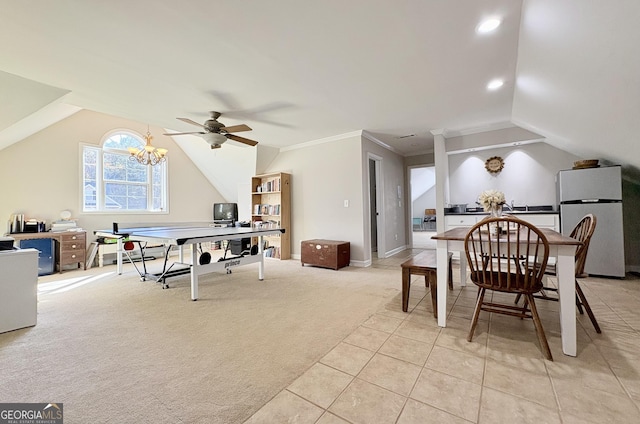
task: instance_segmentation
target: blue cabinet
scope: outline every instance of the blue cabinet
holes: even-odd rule
[[[38,261],[38,276],[52,274],[55,272],[56,258],[55,240],[50,238],[39,238],[37,239],[28,239],[20,240],[19,245],[21,249],[33,248],[39,250]]]

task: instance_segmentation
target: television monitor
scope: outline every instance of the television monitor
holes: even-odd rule
[[[235,223],[238,219],[238,210],[237,203],[214,203],[213,210],[213,218],[214,222],[221,223]]]

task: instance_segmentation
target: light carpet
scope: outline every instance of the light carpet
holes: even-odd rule
[[[348,267],[337,271],[299,265],[298,261],[266,260],[264,281],[257,281],[257,264],[236,268],[231,275],[213,274],[201,278],[199,301],[191,301],[188,275],[169,281],[171,288],[163,291],[158,283],[143,281],[130,269],[122,275],[97,278],[72,290],[46,290],[39,295],[38,324],[31,328],[0,334],[0,402],[58,402],[64,404],[65,423],[241,423],[322,357],[371,315],[400,296],[400,270]],[[90,272],[113,271],[113,266]],[[70,276],[85,275],[84,271],[74,271]]]

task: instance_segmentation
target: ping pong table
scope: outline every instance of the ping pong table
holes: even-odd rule
[[[122,228],[115,222],[111,230],[97,230],[93,233],[98,236],[117,239],[117,274],[122,274],[123,253],[131,259],[124,247],[125,241],[137,242],[140,249],[142,265],[142,271],[136,267],[142,280],[151,279],[163,284],[163,288],[167,287],[165,279],[181,275],[190,274],[191,280],[191,299],[195,301],[198,297],[199,276],[219,271],[230,273],[232,268],[258,262],[258,277],[261,282],[264,278],[264,267],[263,236],[282,234],[285,229],[277,228],[221,227],[212,223],[191,223],[169,224],[162,226],[146,226]],[[222,258],[217,262],[210,263],[200,260],[203,252],[199,249],[201,243],[236,240],[256,236],[258,240],[257,254],[236,256],[229,258]],[[147,243],[160,244],[164,245],[166,249],[163,270],[158,273],[151,273],[147,272],[144,254],[144,249]],[[177,245],[179,256],[178,261],[167,268],[167,261],[170,249]],[[191,262],[185,264],[184,255],[184,246],[190,246]]]

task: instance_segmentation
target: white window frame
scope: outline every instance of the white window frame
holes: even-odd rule
[[[127,150],[104,147],[105,143],[112,137],[118,134],[125,134],[132,137],[138,141],[140,148],[144,147],[145,143],[142,136],[134,131],[127,129],[118,129],[109,132],[103,136],[100,145],[80,143],[80,151],[79,155],[80,159],[80,209],[83,213],[90,214],[169,214],[168,204],[169,205],[168,187],[169,175],[168,159],[161,163],[153,166],[153,168],[160,167],[161,173],[161,205],[159,209],[153,209],[153,190],[154,186],[153,175],[153,169],[148,169],[146,183],[126,182],[128,184],[136,184],[145,185],[147,189],[147,208],[143,209],[106,209],[106,184],[110,181],[104,179],[103,165],[105,152],[112,154],[127,156],[126,160],[130,160],[130,154]],[[85,168],[84,153],[89,149],[96,151],[96,209],[86,209],[85,190]],[[146,167],[152,168],[151,164]]]

